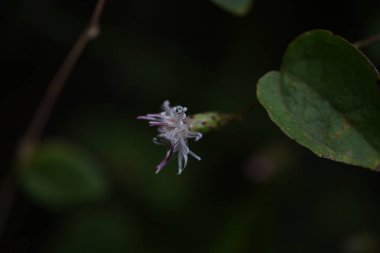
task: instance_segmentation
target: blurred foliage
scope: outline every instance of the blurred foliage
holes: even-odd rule
[[[286,47],[295,36],[313,28],[326,28],[351,41],[363,38],[375,32],[366,30],[378,17],[379,4],[368,0],[335,4],[330,1],[255,1],[254,8],[241,19],[218,8],[210,1],[175,1],[133,0],[128,1],[108,1],[103,18],[100,37],[89,44],[67,83],[47,127],[39,155],[45,161],[34,170],[25,170],[33,178],[44,179],[43,171],[54,172],[49,178],[57,181],[70,195],[69,202],[51,203],[57,190],[35,191],[46,184],[25,187],[17,195],[0,246],[0,252],[156,252],[338,252],[347,253],[376,249],[380,232],[379,174],[319,158],[286,137],[270,120],[255,98],[256,82],[267,71],[278,68]],[[3,33],[1,110],[2,116],[1,177],[10,166],[14,147],[23,133],[51,78],[74,41],[85,26],[95,2],[91,0],[19,0],[5,2],[0,18]],[[207,110],[235,114],[253,108],[237,122],[204,136],[201,141],[190,143],[190,148],[202,157],[202,161],[191,160],[181,176],[176,175],[176,162],[170,163],[158,176],[153,172],[165,153],[165,149],[151,143],[157,131],[136,120],[136,116],[157,111],[165,99],[189,108],[190,116]],[[74,196],[79,182],[88,188],[89,180],[92,190],[91,198]],[[27,181],[23,175],[20,179],[24,186]],[[377,67],[380,62],[371,57]]]
[[[91,201],[96,201],[105,197],[107,190],[107,180],[103,171],[96,162],[81,150],[65,142],[55,141],[51,140],[40,147],[33,156],[34,157],[21,168],[22,185],[31,197],[42,204],[49,206],[62,208],[63,207]]]
[[[243,16],[247,14],[251,8],[253,1],[251,0],[211,0],[211,1],[219,6],[224,9],[238,16]]]

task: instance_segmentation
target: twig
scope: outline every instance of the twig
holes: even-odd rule
[[[25,133],[16,149],[15,158],[15,167],[6,175],[1,183],[0,190],[0,240],[4,229],[4,227],[17,191],[17,183],[15,177],[15,171],[18,165],[28,160],[33,153],[38,143],[46,125],[55,104],[68,78],[89,41],[95,39],[99,34],[99,21],[104,9],[105,4],[107,0],[98,0],[94,9],[89,23],[87,27],[80,36],[79,36],[56,73],[48,87],[45,94],[40,103]]]
[[[373,43],[380,41],[380,33],[375,35],[374,35],[366,38],[362,40],[360,40],[352,44],[358,48],[362,48],[368,46]]]
[[[103,11],[106,0],[98,0],[89,23],[87,27],[84,31],[78,38],[64,60],[48,87],[45,95],[40,103],[32,120],[19,146],[17,154],[19,159],[24,160],[30,156],[36,145],[41,135],[53,108],[62,90],[67,79],[87,44],[91,40],[96,38],[99,33],[99,23],[100,17]]]

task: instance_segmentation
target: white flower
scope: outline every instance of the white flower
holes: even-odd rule
[[[170,107],[170,103],[166,99],[162,106],[163,111],[158,114],[148,114],[144,116],[139,116],[138,119],[149,120],[149,126],[157,126],[159,134],[153,140],[154,143],[160,145],[167,145],[168,149],[164,158],[157,167],[156,173],[166,166],[168,162],[177,154],[178,159],[178,176],[186,166],[188,161],[188,155],[192,156],[198,160],[202,159],[190,150],[187,143],[187,139],[193,138],[197,141],[202,137],[202,133],[190,131],[191,126],[185,112],[187,111],[187,107],[178,106]]]

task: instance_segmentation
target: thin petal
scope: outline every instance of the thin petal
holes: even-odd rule
[[[196,142],[197,141],[203,137],[203,135],[199,132],[193,132],[189,131],[187,135],[187,138],[195,138]]]
[[[189,149],[189,154],[199,161],[201,160],[201,158],[193,152],[190,150]]]
[[[176,174],[180,175],[182,172],[182,170],[183,166],[182,168],[183,159],[182,154],[179,153],[178,156],[178,173]]]
[[[149,120],[149,125],[152,126],[168,126],[168,124],[164,122],[150,121]]]
[[[173,149],[169,148],[164,158],[156,168],[157,168],[156,173],[156,174],[160,172],[167,164],[168,162],[172,157],[172,150]]]
[[[184,164],[184,170],[186,166],[188,161],[188,157],[187,153],[185,153],[183,154]]]

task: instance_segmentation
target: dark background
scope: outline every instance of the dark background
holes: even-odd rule
[[[108,1],[102,20],[102,32],[99,38],[89,44],[69,79],[49,121],[42,141],[64,141],[85,151],[100,166],[108,185],[107,193],[102,199],[66,206],[51,206],[42,203],[21,186],[10,214],[0,246],[0,252],[219,252],[332,252],[355,253],[380,252],[380,175],[368,170],[319,158],[286,137],[269,119],[263,108],[258,104],[255,93],[257,79],[270,70],[279,68],[282,56],[289,42],[302,32],[318,28],[328,29],[350,41],[355,41],[380,32],[380,3],[376,1],[300,1],[256,0],[252,9],[246,17],[240,18],[227,13],[208,1],[148,0]],[[86,26],[95,2],[88,0],[15,0],[2,2],[0,18],[1,40],[1,114],[0,175],[4,176],[11,167],[14,151],[50,81],[72,44]],[[234,113],[253,107],[241,122],[234,123],[219,131],[207,135],[198,143],[190,142],[190,148],[203,158],[201,162],[191,159],[182,176],[176,176],[176,160],[158,175],[154,174],[155,167],[166,152],[163,148],[153,145],[151,139],[157,133],[144,122],[137,121],[135,116],[159,111],[160,104],[166,100],[189,107],[189,114],[212,110]],[[378,42],[364,51],[376,66],[380,67],[380,46]]]

